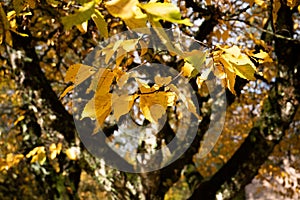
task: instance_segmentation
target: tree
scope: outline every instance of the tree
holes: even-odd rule
[[[300,47],[299,36],[299,24],[300,2],[296,0],[252,0],[234,1],[230,0],[216,1],[176,1],[177,5],[167,1],[114,0],[110,1],[92,0],[69,1],[41,0],[15,0],[0,2],[1,114],[1,155],[0,159],[1,183],[0,195],[2,199],[18,196],[28,199],[74,199],[85,198],[86,193],[82,193],[87,175],[94,179],[93,187],[101,191],[102,198],[125,199],[171,199],[177,184],[182,184],[183,198],[196,199],[237,198],[258,173],[262,177],[270,172],[278,176],[286,176],[279,168],[286,165],[276,163],[283,160],[283,156],[291,158],[289,162],[297,169],[299,163],[292,161],[299,151],[299,140],[296,134],[299,122],[299,73],[300,61],[297,51]],[[163,122],[151,145],[145,139],[133,144],[135,154],[119,154],[118,149],[125,147],[121,140],[129,141],[124,135],[116,134],[122,123],[136,130],[142,129]],[[225,106],[227,110],[226,122],[218,144],[208,134],[211,124],[222,120],[223,115],[215,115],[214,110]],[[182,141],[190,144],[182,154],[169,146],[175,137],[177,147],[182,144],[178,134],[180,128],[188,130]],[[138,153],[151,157],[151,151],[161,150],[161,155],[156,159],[137,158]],[[210,82],[215,79],[221,87],[210,87]],[[222,95],[226,95],[226,104],[219,104]],[[296,185],[289,195],[298,195]],[[174,162],[168,163],[171,155],[175,156]],[[118,170],[118,166],[126,167],[127,171]],[[160,70],[162,65],[168,66],[168,70]],[[208,139],[214,144],[206,146]],[[128,118],[135,123],[127,124]],[[211,151],[208,155],[200,153]],[[213,108],[214,102],[218,108]]]

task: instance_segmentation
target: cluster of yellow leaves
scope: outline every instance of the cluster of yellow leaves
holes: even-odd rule
[[[62,149],[62,143],[58,143],[57,145],[54,143],[52,143],[49,147],[50,154],[49,157],[51,160],[55,159],[57,155],[59,155]]]
[[[180,55],[181,51],[180,51],[175,47],[172,44],[160,23],[159,20],[169,21],[170,22],[180,24],[184,24],[188,26],[194,25],[187,19],[181,19],[181,15],[180,11],[178,7],[171,3],[166,2],[162,3],[154,1],[150,1],[149,3],[140,4],[138,0],[112,0],[114,1],[106,2],[105,6],[109,12],[111,14],[115,17],[120,17],[126,24],[130,29],[142,28],[147,27],[146,24],[148,20],[155,31],[163,44],[164,44],[171,53],[175,54]],[[145,32],[149,32],[149,29],[143,29],[139,31]]]
[[[216,77],[222,80],[223,86],[227,88],[234,94],[236,93],[234,89],[235,81],[237,75],[242,78],[249,80],[255,80],[254,73],[255,75],[256,70],[255,66],[249,57],[250,56],[252,57],[260,63],[267,62],[272,62],[272,60],[266,52],[261,51],[260,53],[254,54],[252,52],[248,52],[249,54],[242,53],[240,48],[236,46],[229,47],[225,46],[218,46],[218,50],[213,52],[214,66],[212,70]]]
[[[28,5],[31,9],[35,7],[35,1],[33,0],[14,0],[13,2],[14,10],[11,11],[6,14],[0,2],[0,43],[1,45],[4,40],[9,46],[12,46],[12,37],[10,31],[12,31],[15,33],[24,37],[27,37],[28,35],[17,31],[16,18],[17,14],[18,16]],[[28,12],[26,13],[22,13],[23,16],[32,15],[30,14],[32,13]]]
[[[140,98],[140,102],[139,105],[142,112],[146,119],[147,119],[151,122],[158,122],[158,120],[165,112],[167,106],[174,105],[175,97],[173,93],[169,92],[161,91],[157,91],[161,88],[156,84],[151,87],[146,84],[141,82],[137,79],[139,86],[140,94],[134,94],[130,95],[126,94],[120,94],[110,93],[110,88],[114,79],[116,79],[118,85],[124,85],[124,81],[125,83],[129,77],[128,75],[124,75],[125,78],[121,77],[118,77],[117,69],[113,70],[105,69],[105,72],[101,75],[99,79],[99,83],[94,96],[86,105],[82,113],[81,117],[84,118],[85,117],[96,118],[99,125],[101,126],[110,113],[113,111],[113,115],[117,121],[123,115],[127,114],[131,109],[134,103],[135,99]]]
[[[116,83],[116,87],[122,88],[130,77],[130,74],[122,71],[120,67],[115,67],[113,70],[105,68],[101,68],[96,71],[94,67],[79,64],[75,64],[70,67],[66,74],[65,81],[75,83],[75,86],[81,83],[93,74],[95,75],[91,82],[91,84],[87,91],[93,90],[95,93],[94,97],[87,102],[81,114],[81,119],[88,117],[97,120],[98,125],[101,126],[113,110],[113,116],[117,121],[123,115],[127,114],[131,109],[136,99],[139,98],[139,107],[145,118],[151,122],[156,123],[165,113],[168,106],[174,106],[177,99],[180,98],[191,112],[200,119],[199,115],[197,114],[197,110],[193,102],[182,94],[178,88],[174,84],[170,84],[173,78],[169,77],[164,77],[156,76],[154,85],[150,87],[149,85],[138,78],[134,77],[138,84],[138,91],[133,94],[120,94],[112,93],[111,91],[114,80]],[[197,54],[187,54],[186,60],[195,64],[200,63],[191,57]],[[106,56],[109,50],[106,49]]]
[[[141,28],[146,27],[146,23],[148,18],[150,18],[158,22],[160,19],[174,23],[192,25],[187,18],[182,21],[179,8],[177,8],[174,4],[170,3],[163,3],[152,1],[148,3],[144,4],[140,4],[138,0],[111,0],[113,1],[106,2],[105,6],[111,15],[115,17],[119,17],[125,22],[128,27],[132,29],[137,28]]]
[[[26,158],[28,158],[32,157],[31,162],[32,163],[37,162],[41,165],[43,165],[45,163],[46,159],[46,151],[44,146],[38,146],[40,147],[36,147],[32,150],[26,155]]]
[[[7,170],[14,166],[18,165],[18,164],[24,157],[24,155],[22,154],[16,154],[11,153],[7,154],[5,159],[1,158],[0,159],[0,171]]]
[[[36,147],[32,150],[26,155],[26,158],[31,158],[31,163],[37,162],[41,165],[43,165],[45,162],[47,158],[46,153],[46,148],[43,146],[39,146],[37,147]],[[49,147],[49,152],[48,157],[50,160],[54,160],[60,153],[62,149],[62,143],[57,143],[59,144],[52,143]]]
[[[68,148],[65,152],[65,153],[70,160],[78,160],[79,158],[80,153],[80,149],[77,147],[72,147]]]
[[[113,0],[111,1],[105,2],[104,6],[107,10],[112,16],[121,18],[130,29],[142,28],[147,27],[147,20],[149,20],[153,26],[160,26],[158,21],[163,20],[168,21],[173,23],[184,24],[190,26],[193,24],[187,19],[181,19],[180,9],[171,3],[163,3],[152,1],[146,4],[142,4],[137,0]],[[101,12],[94,7],[102,2],[99,0],[93,0],[82,4],[79,9],[74,12],[76,13],[62,17],[62,22],[66,29],[70,29],[72,26],[76,25],[79,30],[84,33],[87,32],[88,19],[92,19],[93,20],[101,34],[104,38],[108,38],[108,31],[107,24]]]

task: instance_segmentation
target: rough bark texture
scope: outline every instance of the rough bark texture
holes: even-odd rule
[[[33,105],[38,110],[46,109],[50,113],[45,113],[35,117],[37,118],[42,117],[42,120],[49,122],[49,115],[55,115],[55,119],[50,121],[49,130],[62,134],[67,143],[71,145],[75,143],[75,136],[76,131],[73,118],[65,109],[64,107],[58,99],[49,82],[42,71],[40,66],[38,57],[35,51],[35,46],[34,41],[28,32],[29,37],[22,37],[16,34],[13,35],[13,50],[8,49],[11,64],[17,74],[22,77],[20,80],[20,87],[26,90],[24,98],[28,101],[28,106]],[[77,192],[78,186],[80,179],[81,168],[79,166],[78,162],[69,161],[65,155],[60,155],[59,163],[61,168],[67,168],[69,175],[63,177],[61,173],[57,173],[51,168],[50,174],[46,176],[45,184],[49,185],[51,189],[50,191],[44,191],[45,197],[52,199],[56,198],[67,199],[78,199]],[[25,52],[21,57],[16,55],[16,50]],[[40,129],[44,128],[40,124],[36,123],[36,126]],[[35,134],[40,134],[41,131],[35,131]],[[58,182],[62,182],[62,185],[59,185]]]

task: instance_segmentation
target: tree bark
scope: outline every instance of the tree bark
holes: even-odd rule
[[[56,119],[51,122],[49,131],[56,131],[62,134],[66,142],[71,145],[75,143],[76,131],[72,115],[69,114],[64,107],[53,90],[49,82],[42,71],[39,63],[39,59],[35,51],[35,45],[29,31],[27,33],[30,37],[23,37],[13,33],[13,49],[8,48],[8,51],[12,68],[23,76],[23,80],[19,77],[20,81],[19,83],[21,88],[25,88],[26,97],[29,105],[32,104],[39,110],[46,110],[50,112],[43,115],[45,122],[49,123],[49,114],[54,114]],[[77,161],[70,161],[65,155],[61,154],[59,161],[60,167],[67,167],[68,176],[64,176],[60,173],[56,173],[53,169],[50,170],[50,174],[46,176],[46,183],[49,187],[47,193],[45,190],[45,195],[49,198],[78,199],[77,190],[80,179],[81,169]],[[16,49],[25,53],[20,57],[16,56]],[[64,183],[58,188],[57,184],[60,180]],[[38,118],[41,116],[35,116]]]

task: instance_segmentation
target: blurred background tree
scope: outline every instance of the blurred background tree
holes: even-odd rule
[[[0,108],[1,115],[0,126],[0,199],[7,199],[189,199],[291,199],[298,199],[300,195],[300,165],[299,161],[300,141],[299,129],[300,112],[298,108],[300,91],[299,73],[300,59],[298,51],[300,47],[299,37],[300,31],[300,2],[296,0],[202,0],[177,0],[171,2],[179,8],[183,18],[189,18],[194,26],[189,26],[161,21],[163,28],[178,27],[182,33],[204,43],[214,51],[217,44],[236,45],[245,52],[266,52],[273,58],[273,62],[256,64],[258,70],[255,81],[250,81],[237,77],[234,84],[235,96],[228,89],[227,94],[228,105],[225,125],[218,142],[209,154],[203,158],[197,154],[210,122],[209,115],[200,122],[196,138],[186,153],[174,163],[158,171],[140,174],[125,173],[106,166],[104,161],[92,156],[81,143],[76,131],[72,115],[72,92],[60,100],[58,98],[69,85],[63,82],[67,70],[72,64],[81,63],[88,53],[107,37],[128,30],[128,22],[107,9],[107,1],[27,0],[1,0],[0,5]],[[208,97],[203,99],[202,105],[210,101]],[[98,14],[91,18],[95,8]],[[127,0],[123,2],[136,2]]]

